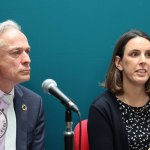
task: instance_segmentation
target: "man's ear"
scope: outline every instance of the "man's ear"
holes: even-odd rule
[[[115,61],[116,68],[118,68],[121,72],[123,70],[121,62],[121,58],[118,56],[116,56]]]

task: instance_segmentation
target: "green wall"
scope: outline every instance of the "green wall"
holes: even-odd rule
[[[65,130],[65,109],[63,105],[61,105],[57,99],[44,93],[41,87],[42,82],[46,79],[50,78],[55,80],[62,91],[68,96],[73,99],[78,106],[82,115],[82,119],[87,118],[89,106],[91,103],[103,90],[98,84],[103,81],[109,64],[115,42],[121,34],[129,29],[134,29],[134,28],[142,30],[150,34],[150,15],[149,11],[150,1],[148,0],[79,0],[5,0],[1,0],[0,17],[0,21],[3,21],[7,19],[12,19],[16,21],[21,25],[24,32],[28,37],[31,48],[31,57],[32,61],[31,65],[32,69],[31,78],[30,82],[23,84],[42,96],[44,101],[46,121],[46,150],[64,150],[64,139],[63,134]],[[74,126],[78,121],[78,116],[73,112],[73,118]]]

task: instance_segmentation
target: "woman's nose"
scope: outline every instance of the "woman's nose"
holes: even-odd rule
[[[145,55],[144,54],[140,56],[140,63],[143,63],[141,64],[145,63],[146,59]]]

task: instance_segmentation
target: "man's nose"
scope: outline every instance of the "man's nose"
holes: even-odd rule
[[[30,63],[31,61],[29,54],[27,52],[23,52],[22,57],[22,62],[25,63]]]

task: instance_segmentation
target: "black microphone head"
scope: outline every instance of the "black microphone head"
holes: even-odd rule
[[[50,88],[55,86],[56,88],[57,84],[54,80],[50,79],[47,79],[43,81],[42,86],[44,92],[49,93],[49,90]]]

